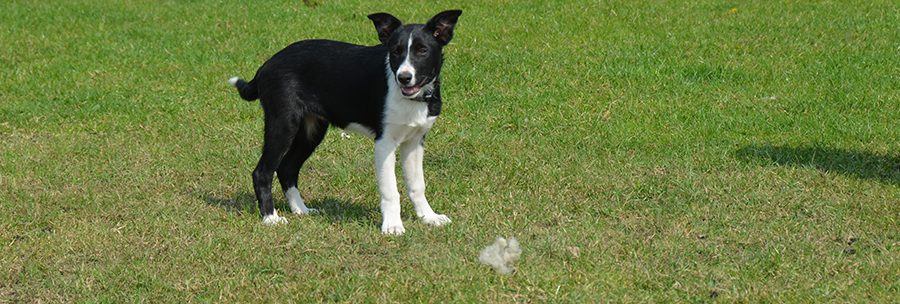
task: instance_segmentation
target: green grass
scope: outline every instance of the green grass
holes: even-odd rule
[[[684,2],[674,1],[488,1],[396,3],[315,0],[306,5],[301,1],[4,1],[0,9],[0,302],[827,302],[900,302],[900,51],[900,5],[891,1],[846,2],[818,1]],[[429,202],[454,220],[450,226],[432,228],[416,222],[409,202],[403,199],[407,233],[399,237],[382,236],[370,142],[358,134],[346,140],[334,129],[301,173],[301,194],[322,215],[290,218],[286,226],[261,226],[249,178],[261,148],[262,114],[257,103],[243,102],[225,80],[234,75],[249,79],[266,58],[291,42],[315,37],[372,45],[378,41],[366,14],[385,10],[409,22],[423,22],[439,10],[464,9],[453,43],[445,50],[444,85],[445,111],[428,137],[425,163]],[[502,276],[477,261],[477,253],[497,236],[517,237],[525,251],[514,276]],[[281,213],[288,213],[282,196],[276,195]]]

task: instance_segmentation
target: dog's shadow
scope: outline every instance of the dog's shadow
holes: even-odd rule
[[[312,209],[316,209],[319,212],[311,214],[311,216],[320,217],[331,223],[363,223],[377,226],[380,219],[380,213],[374,209],[368,208],[362,204],[354,203],[351,201],[327,197],[307,202],[307,206]],[[241,193],[231,198],[223,198],[207,192],[202,192],[194,191],[193,194],[197,196],[211,206],[225,209],[226,211],[235,213],[239,215],[252,214],[258,214],[257,203],[255,195],[251,193]],[[274,200],[275,207],[279,214],[291,214],[290,208],[284,200]]]
[[[343,200],[327,197],[326,198],[309,201],[307,206],[312,209],[316,209],[319,214],[313,216],[320,216],[332,223],[360,223],[375,226],[379,226],[380,216],[380,212],[367,207],[363,204],[353,202],[349,200]],[[285,204],[284,208],[288,208]]]
[[[253,214],[256,210],[256,197],[251,193],[242,193],[230,198],[225,198],[217,196],[209,192],[197,191],[192,191],[190,194],[199,198],[206,202],[209,206],[221,208],[229,212],[240,215],[247,214]]]
[[[747,160],[758,159],[771,161],[779,165],[786,166],[811,167],[824,172],[841,174],[867,180],[872,180],[900,187],[900,156],[894,155],[880,155],[875,153],[863,151],[849,151],[840,149],[824,147],[817,145],[805,147],[776,146],[768,145],[751,145],[740,149],[735,152],[736,157]]]

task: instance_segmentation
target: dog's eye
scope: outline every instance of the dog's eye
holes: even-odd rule
[[[428,50],[427,49],[423,47],[418,50],[418,53],[419,55],[423,55],[427,54]]]
[[[399,57],[401,55],[401,51],[397,49],[396,49],[392,51],[391,50],[391,55],[395,57]]]

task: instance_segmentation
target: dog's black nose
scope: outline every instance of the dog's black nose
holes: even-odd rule
[[[397,79],[400,84],[405,85],[409,84],[412,79],[412,73],[403,71],[405,72],[401,72],[397,75]]]

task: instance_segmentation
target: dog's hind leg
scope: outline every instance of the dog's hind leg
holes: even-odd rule
[[[258,202],[259,210],[263,218],[263,224],[277,224],[286,222],[286,218],[278,216],[274,208],[272,194],[272,182],[276,169],[279,167],[284,155],[290,148],[299,126],[299,117],[284,112],[272,111],[264,108],[266,113],[263,151],[258,164],[253,173],[253,178],[254,188]]]
[[[311,212],[315,213],[317,210],[307,208],[300,195],[297,185],[299,171],[305,162],[311,155],[324,138],[328,127],[328,122],[320,117],[313,115],[305,115],[294,139],[291,148],[284,156],[277,171],[279,180],[286,198],[293,213],[298,214],[307,214]]]

